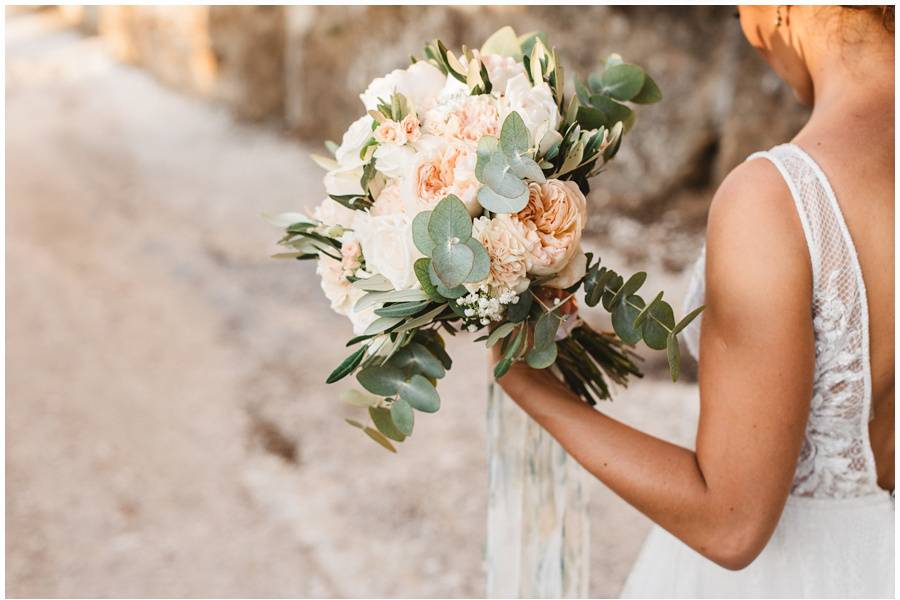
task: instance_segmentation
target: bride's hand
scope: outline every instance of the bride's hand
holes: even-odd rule
[[[527,388],[533,390],[535,385],[550,385],[555,388],[562,384],[550,369],[535,369],[531,367],[523,360],[518,360],[513,363],[507,373],[497,381],[508,393],[513,394],[513,390]],[[561,316],[571,319],[577,315],[578,307],[574,297],[560,289],[542,287],[536,290],[536,296],[545,306],[552,307],[557,302],[569,297],[563,306],[557,308],[556,312]],[[500,343],[496,343],[491,350],[491,358],[492,364],[498,363],[503,357]],[[529,323],[526,341],[530,342],[533,336],[534,324]]]

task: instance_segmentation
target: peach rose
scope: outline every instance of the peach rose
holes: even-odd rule
[[[507,214],[499,214],[491,218],[481,217],[474,220],[472,236],[483,244],[490,258],[490,271],[486,280],[472,285],[473,289],[484,283],[500,292],[507,289],[519,294],[526,290],[529,284],[527,273],[531,256],[539,245],[540,241],[535,233],[531,231],[521,222]]]
[[[398,180],[389,180],[375,200],[369,212],[373,216],[380,216],[403,213],[404,208],[400,194],[400,184]]]
[[[400,123],[389,119],[386,119],[377,126],[373,133],[374,139],[379,143],[388,143],[400,145],[406,144],[407,140],[406,134]]]
[[[426,113],[425,122],[425,128],[428,133],[446,138],[451,138],[474,144],[485,135],[498,136],[501,127],[500,116],[496,99],[489,95],[480,95],[474,96],[464,95],[448,104],[436,107]]]
[[[413,114],[408,114],[400,123],[400,127],[408,141],[414,143],[420,138],[421,134],[419,119]]]
[[[355,239],[348,239],[342,243],[341,254],[342,259],[341,264],[342,270],[345,277],[351,276],[361,267],[362,261],[362,251],[359,241]]]
[[[568,264],[579,248],[582,232],[586,218],[586,200],[577,185],[571,181],[549,180],[545,184],[529,183],[529,200],[525,208],[513,217],[536,233],[540,242],[533,254],[529,272],[536,275],[548,275],[560,273]]]
[[[426,136],[428,149],[423,149],[417,157],[417,162],[412,165],[411,172],[406,175],[402,191],[402,198],[407,215],[413,217],[421,211],[432,209],[441,199],[450,194],[456,195],[465,205],[472,216],[478,216],[482,211],[476,196],[481,185],[474,174],[476,154],[474,149],[465,144],[444,141],[430,136]]]

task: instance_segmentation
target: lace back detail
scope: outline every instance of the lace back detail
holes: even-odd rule
[[[784,178],[794,199],[807,242],[813,278],[812,318],[814,327],[816,362],[809,418],[791,492],[795,496],[834,498],[858,497],[880,492],[868,432],[868,422],[871,416],[871,380],[869,360],[868,311],[865,287],[854,244],[830,184],[817,163],[803,150],[791,143],[749,156],[748,160],[764,158],[772,162]],[[690,285],[687,300],[692,306],[703,300],[703,255]],[[685,330],[688,348],[697,356],[700,323],[691,331]]]

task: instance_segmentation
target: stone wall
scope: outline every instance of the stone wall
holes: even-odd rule
[[[362,113],[358,95],[373,78],[407,63],[410,54],[420,55],[423,41],[439,36],[448,46],[477,45],[501,25],[510,24],[518,31],[544,30],[560,51],[570,74],[587,75],[613,51],[646,67],[659,83],[665,96],[661,104],[638,108],[638,124],[618,157],[614,177],[602,177],[595,183],[592,201],[595,208],[591,229],[636,258],[646,258],[646,246],[663,247],[660,256],[676,270],[695,252],[710,196],[725,174],[751,152],[792,138],[808,114],[743,39],[731,7],[616,7],[478,6],[215,7],[101,7],[93,18],[119,58],[144,66],[168,84],[225,102],[240,118],[278,122],[307,142],[318,145],[325,139],[338,139],[346,125]]]

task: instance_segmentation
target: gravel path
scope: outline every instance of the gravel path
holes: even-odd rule
[[[436,416],[419,420],[416,433],[396,457],[382,451],[341,422],[356,412],[336,401],[336,386],[324,387],[323,378],[343,354],[350,326],[330,312],[313,279],[313,267],[268,260],[276,233],[258,218],[259,212],[295,209],[315,203],[321,193],[321,175],[302,146],[273,130],[236,124],[223,109],[164,88],[141,71],[111,62],[96,39],[79,37],[43,14],[7,16],[6,212],[7,222],[7,594],[11,596],[363,596],[442,597],[478,596],[483,592],[482,552],[485,514],[484,401],[486,378],[483,349],[453,340],[456,369],[441,387],[446,406]],[[593,487],[593,594],[616,595],[649,524],[597,482]],[[690,439],[696,387],[652,379],[634,385],[612,408],[613,413],[678,441]],[[671,290],[678,282],[659,278],[654,283]]]

